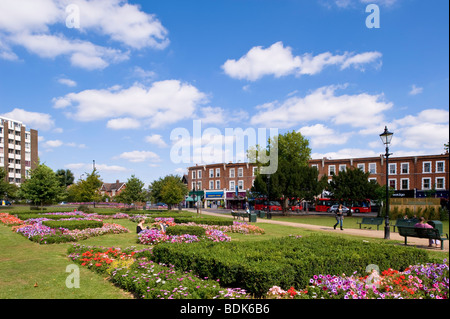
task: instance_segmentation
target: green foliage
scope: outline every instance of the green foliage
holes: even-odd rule
[[[180,235],[187,234],[199,236],[204,236],[206,231],[203,227],[197,226],[171,226],[166,229],[166,234],[169,235]]]
[[[90,174],[86,173],[87,176],[85,180],[80,180],[76,183],[70,186],[68,190],[68,200],[72,202],[97,202],[101,200],[101,194],[99,193],[99,189],[102,183],[100,176],[95,168]]]
[[[144,191],[144,182],[133,175],[127,180],[125,190],[121,191],[119,195],[115,196],[115,201],[117,202],[129,204],[144,201],[146,193]]]
[[[223,285],[243,288],[259,297],[268,291],[274,285],[285,287],[295,286],[299,289],[305,287],[315,274],[322,273],[337,275],[344,273],[350,274],[354,272],[364,273],[368,264],[376,264],[382,269],[404,269],[410,265],[428,261],[428,254],[422,250],[385,244],[374,244],[322,235],[315,235],[304,238],[286,237],[278,239],[255,242],[232,242],[222,243],[202,242],[183,245],[160,244],[153,249],[154,256],[153,261],[174,264],[178,270],[192,270],[201,277],[220,279]]]
[[[150,188],[150,194],[153,202],[162,202],[167,204],[169,211],[172,207],[172,206],[177,204],[184,200],[185,197],[188,192],[187,188],[182,181],[180,176],[176,175],[169,175],[165,177],[153,182]]]
[[[22,184],[20,189],[20,193],[22,197],[31,201],[36,204],[38,203],[42,205],[46,204],[50,204],[59,200],[59,195],[60,197],[62,193],[62,189],[59,185],[59,182],[53,170],[44,164],[40,164],[30,172],[31,177]]]
[[[368,180],[370,173],[368,172],[365,173],[361,170],[357,168],[349,168],[344,171],[339,171],[338,175],[333,175],[327,189],[333,194],[333,198],[339,199],[345,201],[360,200],[369,198],[373,199],[377,198],[377,191],[378,185],[376,182]]]
[[[71,230],[72,230],[76,229],[81,230],[89,228],[98,228],[103,226],[103,222],[101,221],[89,220],[51,220],[49,221],[43,221],[42,224],[44,225],[55,229],[60,228],[65,228]]]

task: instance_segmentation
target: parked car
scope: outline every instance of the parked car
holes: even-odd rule
[[[349,215],[350,215],[354,212],[353,209],[349,209],[348,207],[344,206],[342,206],[343,213]],[[339,207],[339,205],[332,205],[328,210],[328,212],[335,213],[338,211]]]
[[[154,204],[151,206],[152,208],[163,209],[167,209],[168,205],[164,203],[158,203]]]
[[[6,200],[1,200],[0,205],[5,206],[11,206],[11,202]]]

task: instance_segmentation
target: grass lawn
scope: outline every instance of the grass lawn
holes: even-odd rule
[[[65,282],[70,273],[65,268],[73,263],[67,258],[67,250],[71,243],[44,245],[40,245],[31,241],[24,237],[11,231],[11,227],[0,224],[0,299],[128,299],[133,297],[129,294],[116,287],[103,277],[90,270],[80,267],[80,289],[66,287]],[[87,239],[78,243],[90,246],[119,247],[124,248],[134,246],[138,249],[148,247],[137,243],[137,236],[135,231],[136,223],[126,219],[105,220],[105,222],[121,224],[129,229],[130,233],[104,235]],[[233,241],[258,241],[290,235],[296,235],[307,236],[315,231],[295,227],[261,223],[255,224],[265,230],[265,235],[246,235],[233,233],[229,234]],[[328,216],[322,217],[301,217],[278,217],[274,220],[288,220],[292,222],[309,223],[329,226],[333,224],[334,218]],[[354,221],[354,226],[360,228],[356,224],[356,218],[345,218],[344,227],[350,227]],[[448,254],[432,251],[432,256],[443,259],[448,257]],[[381,239],[359,237],[354,240],[367,240],[373,242]],[[343,237],[352,237],[341,233],[331,234]],[[448,229],[448,221],[445,227]]]

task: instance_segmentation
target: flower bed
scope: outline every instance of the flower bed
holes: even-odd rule
[[[355,274],[351,276],[346,276],[316,275],[310,279],[310,283],[305,289],[297,290],[293,287],[286,291],[277,286],[273,286],[266,295],[268,298],[285,299],[448,299],[449,291],[449,266],[446,259],[443,264],[430,264],[410,266],[402,272],[396,270],[390,269],[383,271],[381,275],[375,272],[367,276],[361,277]]]
[[[7,213],[0,213],[0,222],[8,226],[20,225],[24,223],[22,220],[14,216]]]
[[[100,273],[109,275],[109,280],[120,287],[134,294],[137,298],[148,299],[210,299],[219,298],[223,299],[234,298],[244,298],[248,297],[245,291],[241,289],[222,288],[217,281],[210,280],[206,278],[202,279],[189,272],[184,272],[176,271],[172,265],[159,264],[150,260],[151,252],[151,248],[137,251],[129,247],[123,251],[118,248],[89,247],[75,244],[68,251],[68,257],[73,261]]]
[[[141,231],[138,235],[138,242],[142,244],[149,245],[154,245],[165,242],[174,243],[188,243],[197,242],[205,240],[216,242],[222,242],[231,240],[231,238],[221,231],[216,229],[210,230],[205,230],[205,236],[200,236],[188,234],[174,235],[169,235],[162,231],[158,229],[148,229]]]

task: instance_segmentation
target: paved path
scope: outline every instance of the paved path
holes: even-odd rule
[[[377,238],[384,239],[384,230],[362,229],[346,229],[345,226],[343,232],[337,227],[335,231],[332,226],[328,227],[326,226],[306,224],[291,222],[278,221],[267,219],[258,218],[257,221],[259,223],[268,223],[289,226],[326,232],[341,232],[349,235],[367,237]],[[443,251],[449,253],[449,241],[444,241],[444,250],[440,250],[440,245],[437,247],[428,247],[428,239],[417,238],[413,237],[408,237],[408,246],[414,246],[428,250]],[[224,217],[233,218],[230,214],[218,213],[211,212],[206,209],[202,209],[202,214]],[[404,245],[404,237],[400,236],[397,232],[390,231],[390,240],[399,240],[401,245]],[[193,212],[197,211],[194,209],[184,209]]]

